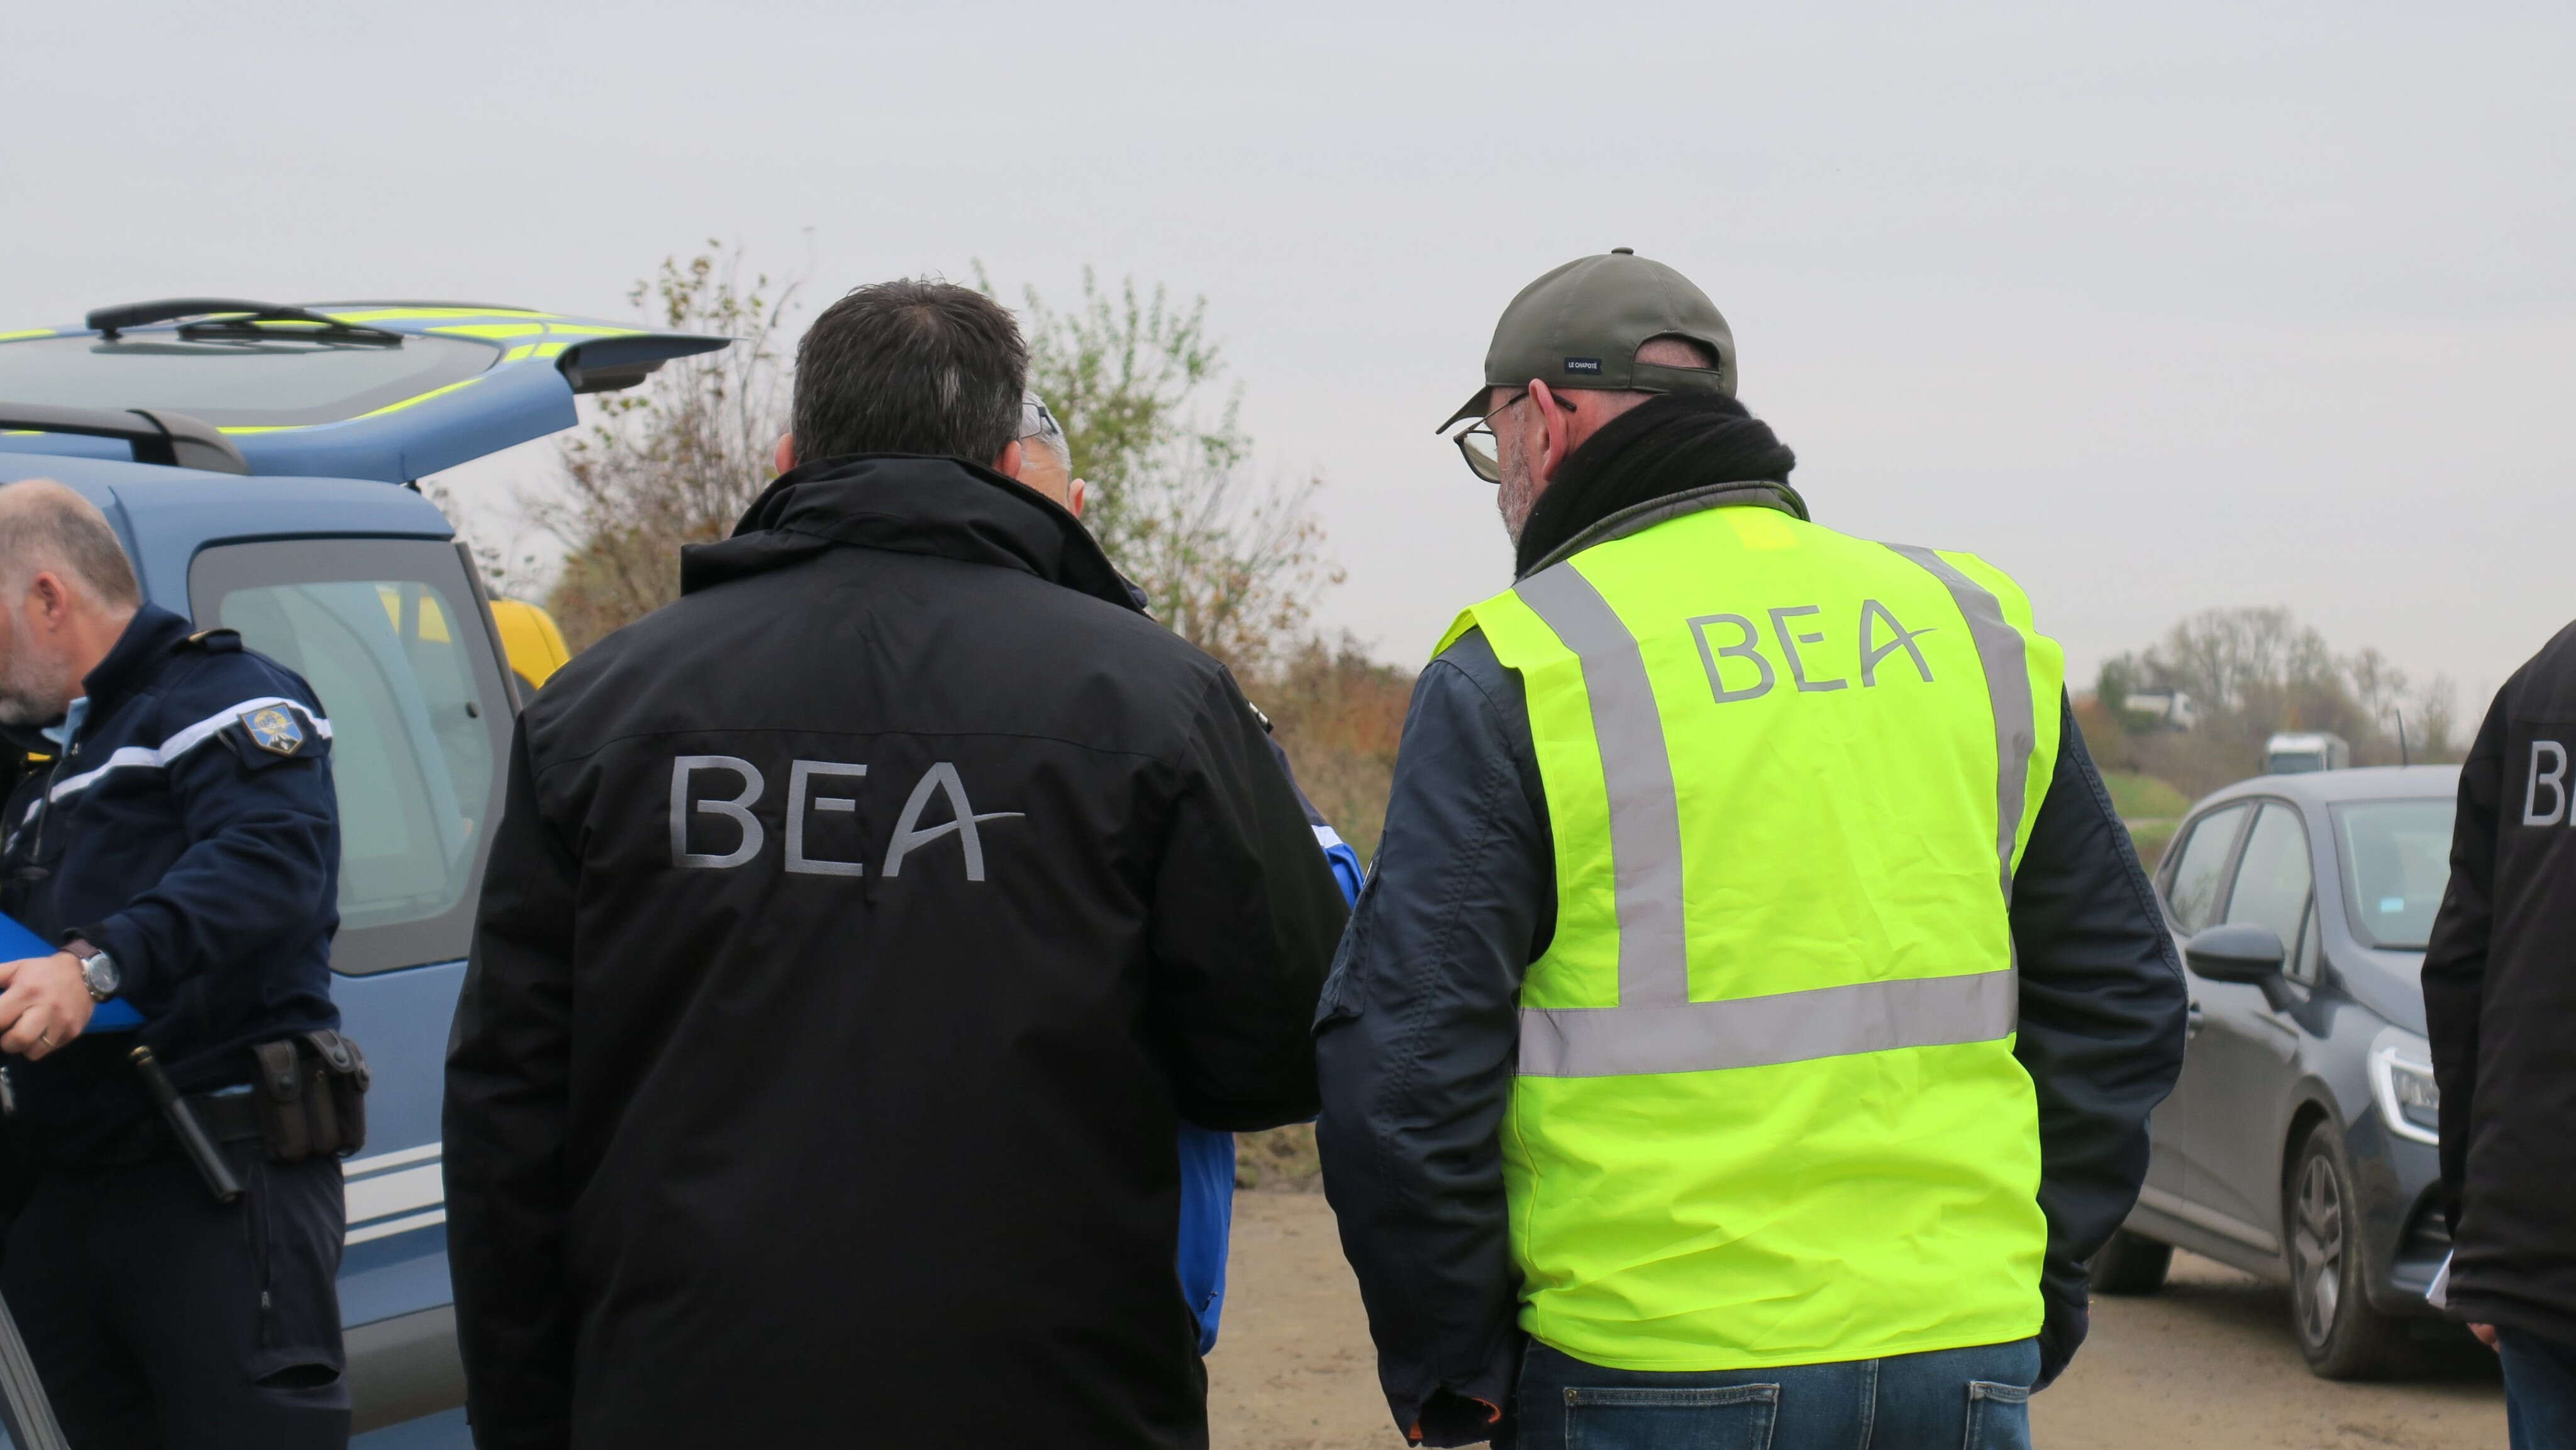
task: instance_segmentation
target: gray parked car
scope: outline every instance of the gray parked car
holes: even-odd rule
[[[2450,1246],[2438,1201],[2437,1108],[2417,973],[2446,882],[2458,772],[2456,766],[2345,770],[2251,779],[2217,792],[2194,807],[2157,872],[2158,893],[2188,965],[2190,1041],[2178,1088],[2152,1118],[2152,1165],[2137,1208],[2091,1268],[2099,1292],[2153,1293],[2177,1245],[2292,1287],[2296,1337],[2314,1372],[2338,1380],[2390,1373],[2407,1363],[2411,1320],[2433,1314],[2423,1295]]]

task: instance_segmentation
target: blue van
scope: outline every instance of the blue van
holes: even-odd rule
[[[86,493],[118,528],[148,598],[207,627],[227,626],[310,681],[332,718],[344,849],[333,994],[374,1069],[368,1146],[346,1165],[348,1229],[340,1292],[359,1445],[375,1450],[468,1445],[445,1245],[440,1129],[443,1056],[520,691],[472,558],[450,521],[417,490],[423,476],[576,425],[575,395],[633,386],[669,359],[724,348],[728,339],[641,329],[518,308],[449,303],[367,302],[282,306],[227,299],[179,299],[93,311],[83,326],[0,332],[0,482],[49,476]]]

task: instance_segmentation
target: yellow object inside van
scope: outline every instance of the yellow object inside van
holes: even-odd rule
[[[551,616],[540,606],[515,599],[495,598],[489,603],[509,665],[519,678],[523,694],[534,694],[571,656],[560,631]]]

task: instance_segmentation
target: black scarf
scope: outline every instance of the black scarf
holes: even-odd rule
[[[1786,483],[1796,455],[1733,397],[1712,393],[1659,394],[1609,422],[1567,457],[1528,518],[1517,548],[1516,576],[1524,576],[1593,526],[1618,513],[1674,495],[1729,483],[1773,484],[1781,507],[1804,519],[1805,505]]]

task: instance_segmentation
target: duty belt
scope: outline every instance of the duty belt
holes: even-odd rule
[[[35,1157],[48,1167],[91,1168],[133,1165],[179,1154],[181,1149],[170,1129],[157,1117],[142,1117],[96,1136],[73,1129],[64,1130],[63,1137],[87,1140],[84,1151],[74,1154],[55,1152],[42,1129],[32,1134]],[[259,1140],[262,1135],[253,1092],[234,1090],[225,1092],[188,1095],[185,1100],[209,1137],[219,1144]]]

